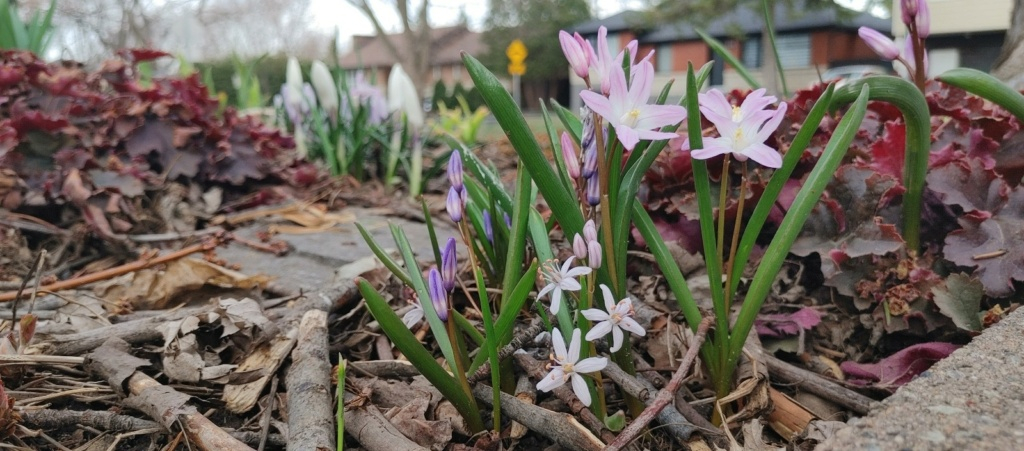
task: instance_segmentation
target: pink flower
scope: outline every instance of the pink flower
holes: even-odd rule
[[[571,35],[564,31],[559,31],[559,39],[562,50],[575,74],[581,78],[588,78],[591,61],[593,58],[593,50],[590,44],[578,33]]]
[[[670,139],[676,137],[674,133],[656,131],[663,126],[677,124],[686,118],[686,111],[683,107],[674,105],[648,105],[654,76],[652,63],[646,61],[641,61],[634,72],[632,84],[627,87],[625,74],[620,66],[611,72],[611,83],[608,97],[589,91],[582,92],[581,97],[588,107],[603,117],[614,128],[619,140],[627,151],[631,151],[641,139]]]
[[[900,51],[898,45],[891,39],[880,32],[871,28],[862,26],[858,30],[858,34],[863,41],[876,53],[884,59],[888,61],[892,61],[899,57]]]
[[[927,1],[921,0],[919,4],[919,9],[915,17],[916,30],[919,38],[926,39],[930,34],[930,10]]]
[[[600,87],[600,92],[604,95],[609,95],[613,76],[615,70],[621,70],[623,58],[628,50],[631,61],[631,73],[634,73],[637,65],[636,60],[638,45],[638,41],[634,40],[630,41],[623,50],[613,57],[608,46],[606,27],[602,26],[598,29],[597,46],[597,51],[591,54],[590,69],[589,77],[593,87]],[[640,60],[649,62],[653,55],[653,51]]]
[[[764,144],[765,140],[776,130],[784,115],[787,107],[784,101],[775,111],[767,110],[767,106],[776,101],[775,97],[764,95],[764,88],[749,94],[741,106],[732,106],[721,91],[714,89],[705,94],[699,94],[700,109],[707,119],[715,125],[721,137],[705,139],[703,149],[695,149],[691,151],[692,158],[705,159],[728,153],[733,154],[738,161],[745,161],[748,157],[765,166],[773,168],[781,167],[782,158],[777,151]]]

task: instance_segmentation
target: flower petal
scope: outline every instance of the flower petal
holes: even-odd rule
[[[770,120],[763,125],[755,136],[754,141],[757,142],[763,142],[777,129],[785,115],[787,108],[787,104],[783,101],[776,110]]]
[[[565,382],[565,374],[561,367],[555,366],[557,367],[552,368],[551,372],[537,383],[537,389],[544,392],[548,392],[564,384]]]
[[[610,318],[609,314],[599,309],[587,309],[580,312],[586,318],[591,321],[606,321]],[[591,340],[589,332],[586,340]]]
[[[582,404],[589,407],[591,403],[591,398],[589,390],[585,382],[582,377],[574,372],[571,375],[571,379],[573,391],[580,400]]]
[[[636,130],[633,129],[624,125],[615,125],[614,128],[619,141],[623,144],[624,149],[631,152],[639,142],[639,137]]]
[[[623,329],[630,332],[635,335],[640,336],[645,336],[646,332],[634,319],[627,317],[623,317],[618,326]]]
[[[552,332],[552,345],[555,355],[556,360],[566,359],[567,353],[563,337],[561,333],[558,328],[554,328]]]
[[[417,306],[411,310],[405,313],[402,319],[403,324],[410,329],[418,323],[423,318],[424,314],[423,309]]]
[[[574,371],[580,373],[590,373],[602,370],[607,366],[608,362],[607,358],[603,357],[592,357],[590,358],[584,359],[574,365]]]
[[[754,143],[742,153],[744,155],[764,166],[772,168],[779,168],[782,164],[782,157],[777,151],[761,143]]]
[[[719,144],[714,145],[723,138],[710,138],[706,140],[704,148],[691,150],[690,154],[692,158],[703,160],[706,160],[716,156],[732,152],[731,147],[727,147]]]
[[[608,98],[598,93],[591,91],[581,91],[580,96],[583,101],[590,109],[603,117],[608,118],[614,117],[615,113],[613,112],[611,103]]]
[[[613,312],[615,304],[614,296],[611,292],[610,288],[606,284],[601,284],[600,286],[604,299],[605,307],[608,313]]]
[[[651,130],[660,128],[669,125],[676,125],[686,119],[687,115],[686,109],[677,105],[644,105],[640,109],[636,124],[634,128],[640,130]]]
[[[553,283],[548,283],[550,284],[545,285],[537,295],[537,299],[540,299],[557,287],[557,285]]]
[[[588,266],[579,266],[574,268],[573,268],[566,272],[565,275],[571,277],[577,277],[581,275],[587,275],[591,273],[593,269]]]
[[[645,105],[649,99],[654,76],[654,72],[653,65],[647,61],[641,61],[637,66],[635,72],[632,73],[632,84],[629,88],[626,98],[626,102],[628,109],[638,108]],[[630,58],[636,58],[635,53]]]
[[[562,299],[562,291],[561,287],[556,286],[551,297],[551,301],[550,308],[552,314],[557,315],[560,310],[561,303]]]
[[[581,346],[581,341],[580,336],[581,332],[578,328],[573,330],[572,336],[569,344],[568,355],[567,360],[575,364],[579,359]]]
[[[613,345],[610,349],[611,352],[617,352],[621,347],[623,340],[623,334],[622,330],[618,327],[613,327],[612,330]]]
[[[609,333],[613,327],[613,322],[605,320],[595,325],[590,331],[589,331],[585,337],[587,341],[593,341],[602,337]]]
[[[621,301],[614,305],[614,312],[624,317],[628,315],[632,308],[632,303],[631,298],[628,297],[621,300]],[[610,308],[609,312],[610,314],[612,310]]]
[[[572,291],[577,291],[582,288],[579,282],[572,278],[565,278],[560,282],[559,287],[561,290]]]

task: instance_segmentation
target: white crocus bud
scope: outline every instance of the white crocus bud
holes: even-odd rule
[[[317,60],[312,63],[310,75],[312,85],[316,93],[322,109],[326,112],[332,123],[336,121],[338,113],[339,98],[335,81],[328,68],[323,62]]]
[[[423,112],[415,86],[412,80],[409,76],[402,68],[401,64],[395,64],[391,70],[388,81],[388,101],[390,111],[402,111],[406,116],[410,126],[415,129],[422,127],[424,120]]]

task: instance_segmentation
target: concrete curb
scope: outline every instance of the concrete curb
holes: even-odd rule
[[[850,420],[849,425],[818,446],[815,450],[1024,450],[1024,322],[1024,309],[1018,309],[968,344],[941,361],[874,408],[868,416]]]

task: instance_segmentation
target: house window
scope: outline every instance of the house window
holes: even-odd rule
[[[785,68],[801,68],[810,66],[811,60],[811,42],[809,34],[790,34],[777,36],[775,41],[782,67]]]
[[[750,37],[743,42],[742,46],[741,61],[744,66],[749,69],[753,69],[760,68],[762,64],[762,46],[760,37]]]
[[[658,45],[655,55],[656,65],[657,63],[656,71],[660,73],[673,72],[673,64],[672,45],[669,43]]]

